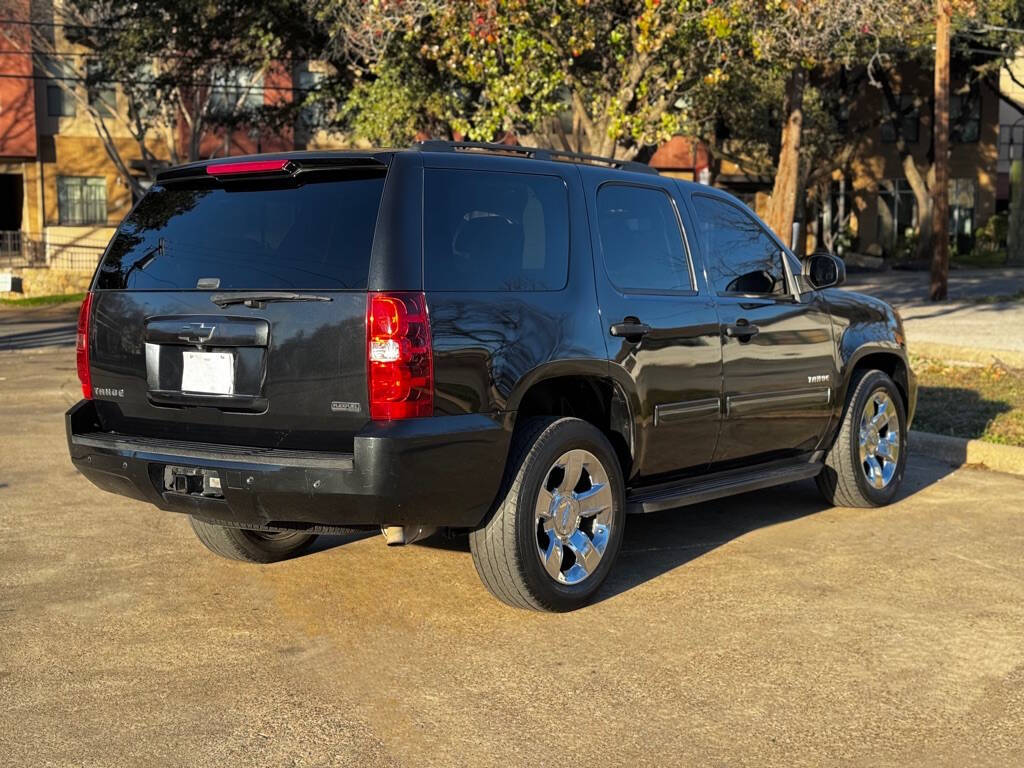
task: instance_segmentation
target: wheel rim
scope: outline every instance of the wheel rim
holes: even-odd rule
[[[889,394],[884,390],[878,390],[871,395],[866,404],[860,420],[859,439],[859,454],[862,470],[869,485],[876,489],[884,489],[892,482],[898,466],[901,444],[899,417],[895,404]]]
[[[546,474],[537,498],[535,514],[537,553],[547,574],[558,583],[569,585],[579,584],[591,576],[597,568],[606,550],[612,527],[612,509],[613,499],[607,472],[597,457],[581,448],[566,452],[556,460]]]

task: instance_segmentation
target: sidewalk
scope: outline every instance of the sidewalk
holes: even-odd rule
[[[876,296],[892,304],[903,318],[910,351],[920,355],[990,364],[995,357],[1010,365],[1024,368],[1024,299],[998,303],[980,303],[983,299],[994,296],[1010,296],[1024,291],[1024,268],[988,270],[957,270],[950,272],[949,301],[934,303],[927,301],[929,273],[896,271],[850,275],[846,284],[847,289]]]

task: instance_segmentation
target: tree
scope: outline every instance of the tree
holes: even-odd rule
[[[797,204],[803,193],[802,179],[806,178],[806,170],[801,169],[801,149],[804,135],[805,95],[809,83],[816,79],[825,79],[869,61],[894,40],[901,40],[912,34],[920,25],[926,0],[907,0],[898,4],[887,0],[849,0],[840,3],[833,0],[730,0],[717,11],[735,27],[734,35],[749,46],[756,64],[752,70],[769,79],[784,76],[785,84],[781,106],[781,133],[773,189],[766,218],[769,225],[785,241],[789,241]]]
[[[935,118],[933,127],[935,154],[935,164],[934,217],[932,227],[936,242],[931,264],[931,279],[929,298],[933,301],[946,300],[948,287],[949,251],[948,222],[949,212],[948,188],[949,170],[948,146],[949,142],[950,80],[950,29],[952,10],[950,0],[936,0],[936,55],[934,77]]]
[[[405,131],[446,125],[449,132],[489,141],[511,132],[531,142],[570,151],[585,151],[626,159],[686,128],[693,112],[687,98],[702,82],[721,76],[726,43],[706,24],[707,0],[562,0],[479,0],[436,5],[416,4],[419,11],[403,21],[390,16],[379,32],[366,34],[364,39],[388,41],[386,57],[372,46],[357,45],[361,84],[356,86],[348,114],[352,126],[371,126],[365,116],[366,106],[382,103],[382,98],[369,98],[378,82],[403,82],[408,94],[389,104],[394,113],[391,124],[405,126]],[[416,96],[420,81],[441,98],[427,102]],[[399,74],[415,60],[410,81]],[[379,0],[378,7],[399,5],[398,0]]]
[[[204,139],[215,132],[253,123],[283,125],[292,106],[291,90],[278,91],[278,105],[250,105],[249,94],[262,89],[261,80],[279,66],[279,60],[303,53],[300,42],[305,36],[301,3],[281,0],[251,5],[243,0],[223,0],[215,4],[194,0],[169,3],[150,0],[128,3],[115,0],[69,0],[52,6],[34,5],[29,49],[37,68],[75,102],[77,111],[88,116],[120,176],[136,194],[144,190],[137,170],[132,167],[115,135],[121,128],[132,138],[142,162],[143,177],[151,179],[162,165],[199,159]],[[127,109],[116,109],[93,97],[97,90],[118,86]],[[69,45],[80,47],[69,55]]]

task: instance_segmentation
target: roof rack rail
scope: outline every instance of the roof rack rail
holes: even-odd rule
[[[421,151],[440,152],[474,151],[515,156],[547,161],[564,161],[600,165],[623,170],[658,175],[658,170],[644,163],[555,149],[529,147],[496,143],[435,140],[426,140],[414,143],[413,148]]]

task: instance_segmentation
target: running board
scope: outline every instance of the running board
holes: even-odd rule
[[[797,463],[787,462],[740,473],[734,471],[719,473],[715,475],[688,479],[674,483],[636,489],[627,493],[627,513],[633,514],[655,512],[704,502],[723,497],[815,477],[823,467],[823,462],[803,460]]]

